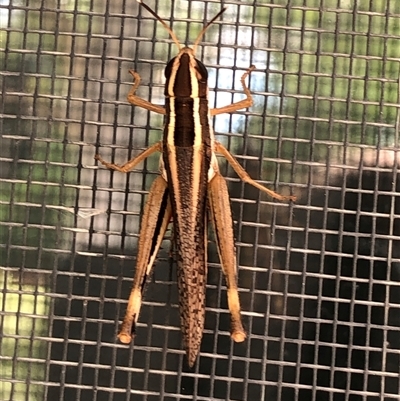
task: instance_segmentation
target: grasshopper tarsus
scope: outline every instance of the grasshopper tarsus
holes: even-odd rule
[[[134,78],[133,85],[128,94],[128,99],[129,101],[129,96],[134,96],[135,93],[140,84],[141,80],[141,78],[139,74],[134,70],[133,69],[129,69],[129,72],[133,77]]]
[[[131,342],[132,338],[132,336],[126,333],[119,332],[121,333],[118,334],[118,338],[121,343],[125,344],[129,344]]]
[[[93,157],[102,164],[109,169],[121,172],[126,173],[130,170],[126,168],[125,165],[120,166],[116,164],[107,162],[100,157],[101,156],[97,154]]]
[[[245,341],[245,340],[247,336],[244,330],[235,330],[237,331],[232,331],[231,336],[232,340],[239,343]]]
[[[254,65],[250,65],[243,75],[242,74],[241,81],[244,81],[247,77],[248,76],[250,75],[252,71],[256,70],[256,66]]]
[[[136,327],[136,314],[131,315],[127,313],[121,326],[119,332],[118,336],[117,336],[121,343],[125,344],[129,344],[131,342],[135,335]]]
[[[292,195],[288,196],[283,196],[283,199],[281,200],[285,201],[296,202],[297,198],[296,196]]]

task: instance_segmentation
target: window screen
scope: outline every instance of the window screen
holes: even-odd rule
[[[399,83],[400,3],[395,0],[341,0],[147,1],[171,27],[182,44],[192,45],[204,25],[225,6],[227,10],[206,32],[195,53],[209,71],[210,107],[221,107],[244,98],[240,78],[252,63],[256,68],[247,80],[254,99],[253,107],[213,118],[216,139],[226,146],[253,179],[280,193],[297,195],[296,203],[276,202],[240,180],[225,159],[218,157],[221,171],[228,183],[235,229],[239,292],[247,341],[232,343],[225,284],[211,229],[209,234],[206,320],[200,355],[193,369],[188,368],[181,341],[172,228],[168,230],[143,300],[135,341],[127,347],[115,337],[125,312],[135,266],[141,216],[148,191],[159,170],[159,154],[150,157],[128,175],[106,169],[93,159],[96,154],[120,165],[162,138],[164,116],[130,105],[126,99],[133,82],[129,68],[141,74],[138,96],[159,105],[164,103],[164,68],[178,50],[163,26],[133,0],[96,1],[84,0],[0,0],[1,40],[1,145],[0,318],[1,400],[65,400],[138,400],[357,401],[400,400],[400,266]]]

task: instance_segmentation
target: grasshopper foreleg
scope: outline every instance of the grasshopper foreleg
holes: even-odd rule
[[[243,90],[246,96],[246,98],[242,100],[223,107],[211,109],[210,111],[211,117],[219,114],[227,113],[231,113],[241,109],[251,107],[253,103],[253,101],[251,93],[245,82],[245,80],[250,73],[256,68],[252,64],[242,76],[241,79]]]
[[[164,107],[159,105],[155,105],[152,103],[139,97],[135,93],[140,83],[141,79],[139,74],[133,70],[129,70],[129,73],[134,77],[134,83],[128,94],[127,99],[131,104],[135,105],[150,111],[165,115],[166,111]]]

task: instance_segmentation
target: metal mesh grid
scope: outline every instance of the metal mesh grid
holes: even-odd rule
[[[8,400],[277,400],[399,400],[400,385],[400,284],[399,73],[400,5],[398,1],[293,0],[222,2],[229,10],[208,30],[197,54],[210,71],[211,105],[225,105],[242,96],[239,77],[251,63],[258,67],[249,80],[256,104],[250,109],[215,118],[216,134],[252,176],[282,192],[292,190],[299,198],[295,205],[276,204],[239,181],[223,160],[220,164],[228,182],[236,228],[240,296],[248,339],[243,345],[230,342],[225,283],[221,276],[214,242],[210,240],[206,327],[199,360],[193,371],[187,368],[180,340],[175,267],[169,264],[169,242],[167,237],[145,296],[134,346],[118,344],[116,336],[132,280],[141,212],[146,192],[158,171],[158,157],[150,158],[141,169],[126,176],[99,168],[93,159],[95,152],[120,164],[161,137],[162,118],[131,106],[125,100],[132,83],[127,71],[132,67],[143,76],[139,95],[162,105],[163,69],[176,50],[164,29],[132,0],[107,2],[46,0],[14,1],[0,2],[2,62],[1,229],[1,399]],[[148,4],[170,23],[179,39],[189,43],[220,8],[220,1],[178,1]]]

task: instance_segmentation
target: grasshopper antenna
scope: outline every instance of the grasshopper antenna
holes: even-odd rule
[[[156,14],[152,9],[140,0],[137,0],[138,4],[139,3],[151,14],[162,24],[169,33],[172,39],[177,46],[180,52],[182,46],[177,38],[175,34],[172,30],[163,19]]]
[[[226,10],[227,8],[225,7],[219,11],[217,15],[208,22],[206,26],[204,26],[204,27],[196,39],[193,46],[193,52],[195,55],[197,47],[201,39],[204,35],[204,34],[209,27],[209,26],[213,24],[213,22],[219,18]]]
[[[169,33],[172,39],[177,46],[180,52],[182,46],[170,26],[168,26],[166,22],[152,10],[149,6],[142,2],[142,0],[137,0],[138,4],[139,3],[151,14],[160,22]],[[202,30],[196,39],[193,46],[193,53],[195,53],[198,45],[201,39],[208,28],[213,22],[221,16],[226,9],[226,7],[225,7],[210,21],[207,24]]]

